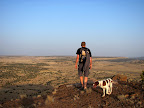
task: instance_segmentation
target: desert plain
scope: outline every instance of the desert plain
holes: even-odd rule
[[[3,104],[5,101],[18,99],[22,97],[36,97],[40,96],[45,95],[51,92],[56,88],[57,88],[62,85],[67,84],[75,84],[80,82],[79,79],[77,69],[75,69],[75,63],[76,57],[74,56],[0,56],[0,104]],[[92,69],[90,69],[90,73],[88,79],[88,81],[93,81],[100,80],[113,77],[115,75],[119,74],[127,76],[127,81],[134,81],[138,82],[141,80],[140,75],[144,69],[144,58],[142,57],[138,58],[116,57],[93,57],[92,60]]]

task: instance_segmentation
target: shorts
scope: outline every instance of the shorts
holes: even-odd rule
[[[89,73],[89,68],[88,68],[84,71],[83,70],[84,63],[79,63],[78,68],[78,73],[79,77],[82,76],[83,76],[83,72],[84,73],[84,77],[88,77]]]

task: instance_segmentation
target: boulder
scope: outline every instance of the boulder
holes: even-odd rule
[[[86,91],[87,94],[92,92],[92,89],[91,88],[87,88]]]
[[[57,89],[53,89],[55,90],[52,92],[53,95],[57,93]]]
[[[47,97],[45,101],[45,105],[47,105],[54,102],[54,97],[49,95],[47,95]]]
[[[84,94],[84,91],[80,91],[80,94]]]
[[[26,98],[27,98],[27,95],[25,94],[21,94],[20,97],[21,99]]]
[[[114,80],[122,81],[126,82],[127,80],[127,76],[119,74],[116,75],[111,78]]]
[[[74,95],[74,101],[80,99],[78,94],[76,95]]]
[[[126,99],[124,95],[118,95],[117,98],[121,101],[125,100]]]

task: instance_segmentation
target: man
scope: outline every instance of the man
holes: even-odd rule
[[[86,48],[86,43],[84,42],[81,43],[81,48],[78,49],[76,53],[77,55],[75,66],[76,70],[77,68],[77,64],[79,60],[78,71],[78,75],[79,75],[82,88],[85,90],[87,89],[87,84],[89,72],[89,69],[93,68],[92,67],[92,57],[90,49]],[[83,73],[84,75],[84,83],[83,80]]]

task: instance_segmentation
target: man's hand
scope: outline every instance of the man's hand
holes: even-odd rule
[[[92,57],[90,57],[90,70],[92,67]]]
[[[77,64],[75,64],[75,68],[77,69]]]
[[[76,70],[77,68],[77,64],[79,60],[79,55],[77,54],[77,55],[75,66]]]

